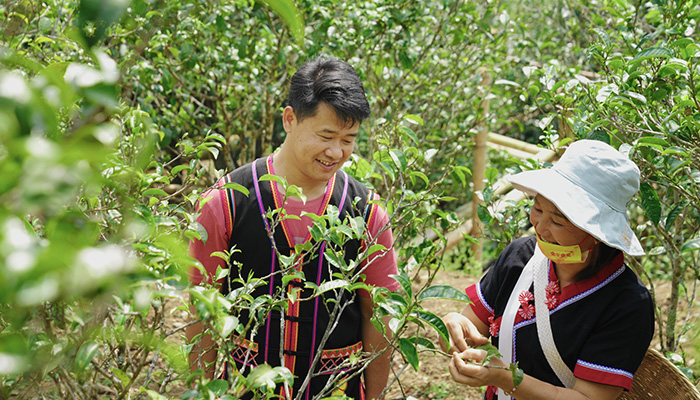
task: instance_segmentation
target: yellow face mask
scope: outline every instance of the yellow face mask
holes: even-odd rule
[[[590,235],[587,235],[582,242],[576,245],[565,246],[546,242],[541,239],[539,235],[536,235],[538,246],[546,257],[557,264],[575,264],[584,262],[587,259],[590,249],[583,252],[581,250],[580,245],[583,244]]]

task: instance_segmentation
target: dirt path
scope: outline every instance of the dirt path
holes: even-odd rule
[[[394,354],[392,361],[392,368],[397,372],[403,369],[399,379],[406,395],[404,397],[397,382],[391,385],[386,398],[388,400],[400,400],[412,397],[419,400],[428,399],[456,399],[475,400],[484,398],[482,392],[478,389],[468,387],[454,382],[449,375],[448,368],[449,359],[442,355],[426,352],[420,354],[420,364],[417,373],[410,365],[406,366],[400,355]],[[439,271],[432,285],[450,285],[461,290],[478,281],[478,278],[470,276],[458,271]],[[441,317],[450,312],[458,312],[463,309],[464,303],[447,300],[427,300],[422,303],[425,309]],[[432,330],[427,333],[427,338],[437,345],[437,334]]]

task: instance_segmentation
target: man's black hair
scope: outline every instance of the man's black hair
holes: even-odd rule
[[[371,115],[370,107],[365,94],[363,85],[355,69],[346,62],[337,58],[332,58],[325,56],[321,56],[313,60],[307,62],[292,76],[289,92],[288,105],[292,107],[299,121],[314,116],[320,102],[324,102],[334,109],[338,118],[350,125],[361,122]]]

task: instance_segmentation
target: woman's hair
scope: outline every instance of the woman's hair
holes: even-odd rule
[[[592,260],[591,264],[583,270],[578,273],[575,278],[575,282],[579,282],[585,280],[593,276],[612,261],[621,251],[618,249],[611,247],[601,241],[598,246],[593,249],[591,254]]]
[[[315,115],[319,103],[324,102],[334,109],[337,117],[349,125],[354,125],[369,117],[371,113],[369,104],[365,94],[363,85],[355,69],[346,62],[339,59],[322,56],[307,62],[292,76],[287,104],[292,107],[299,121]]]

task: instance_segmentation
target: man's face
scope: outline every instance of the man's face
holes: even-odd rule
[[[299,184],[325,184],[352,154],[354,144],[358,131],[359,123],[349,125],[337,117],[335,111],[325,103],[320,103],[314,116],[305,118],[300,123],[290,106],[285,109],[283,120],[289,133],[287,140],[291,146],[296,171],[300,180]]]

